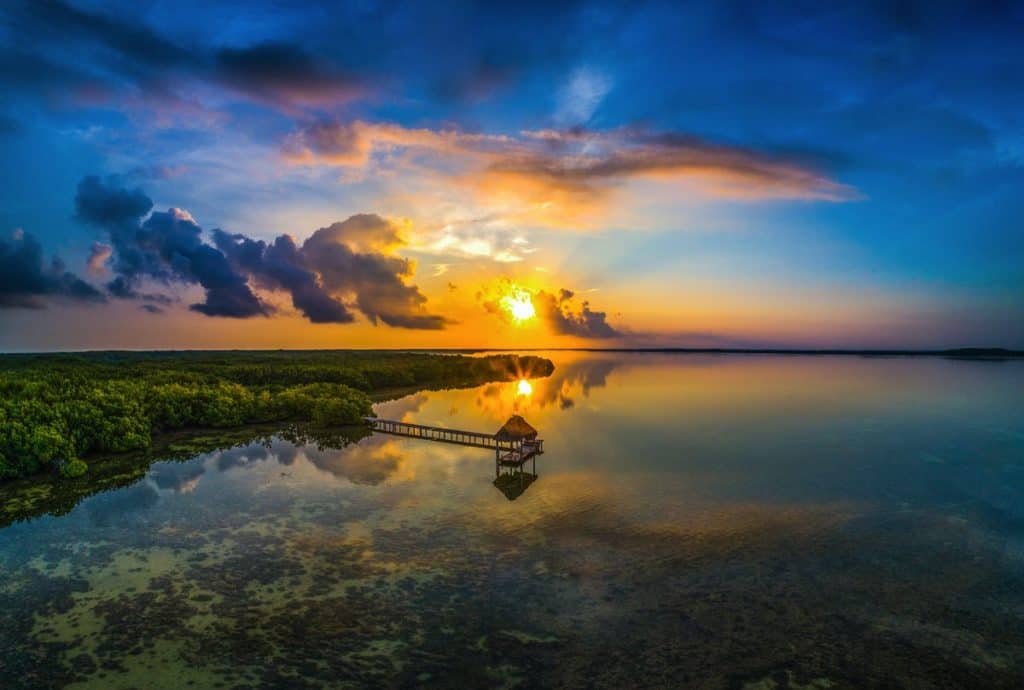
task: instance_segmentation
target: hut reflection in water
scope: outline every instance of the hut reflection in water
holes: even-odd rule
[[[523,494],[526,490],[538,477],[535,466],[535,459],[533,462],[534,467],[532,472],[528,472],[520,468],[503,468],[499,465],[496,471],[496,477],[493,484],[497,488],[505,495],[508,500],[513,501]]]

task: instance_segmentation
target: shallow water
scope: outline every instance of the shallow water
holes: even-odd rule
[[[515,382],[416,394],[376,406],[379,416],[430,425],[491,431],[516,412],[540,430],[547,451],[527,476],[495,479],[494,455],[488,451],[376,434],[341,449],[273,440],[156,464],[136,483],[86,498],[67,514],[21,521],[0,529],[0,686],[125,688],[238,687],[736,687],[1022,687],[1024,678],[1024,363],[901,358],[555,353],[555,375],[532,381],[528,395]]]

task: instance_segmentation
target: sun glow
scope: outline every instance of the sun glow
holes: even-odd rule
[[[518,395],[523,396],[528,396],[532,394],[533,389],[531,384],[527,379],[522,379],[518,381],[516,390]]]
[[[536,311],[530,293],[518,287],[513,287],[509,292],[501,298],[501,306],[506,309],[516,323],[521,323],[530,319],[536,316]]]

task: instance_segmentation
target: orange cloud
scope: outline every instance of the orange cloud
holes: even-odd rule
[[[317,123],[288,136],[283,153],[289,163],[364,169],[375,165],[427,171],[471,190],[479,203],[500,213],[553,226],[586,225],[602,215],[616,190],[631,180],[644,179],[683,184],[696,195],[734,199],[795,199],[840,202],[859,198],[857,191],[799,162],[740,147],[719,145],[691,136],[655,133],[629,128],[601,131],[579,129],[524,131],[515,136],[470,133],[355,121],[351,123]]]
[[[369,163],[375,153],[401,152],[405,153],[426,152],[458,157],[486,156],[488,149],[495,149],[512,144],[513,140],[505,136],[464,133],[454,130],[433,130],[425,128],[407,128],[400,125],[385,123],[369,123],[357,120],[350,123],[324,122],[316,123],[294,132],[286,138],[283,150],[286,161],[295,164],[363,167]]]

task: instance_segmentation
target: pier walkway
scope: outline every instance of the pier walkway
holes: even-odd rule
[[[496,434],[439,427],[435,427],[373,417],[364,417],[364,421],[375,431],[395,435],[494,450],[497,465],[520,467],[527,461],[543,453],[543,440],[535,438],[535,430],[532,438],[524,436],[514,437],[502,433],[505,427]]]

